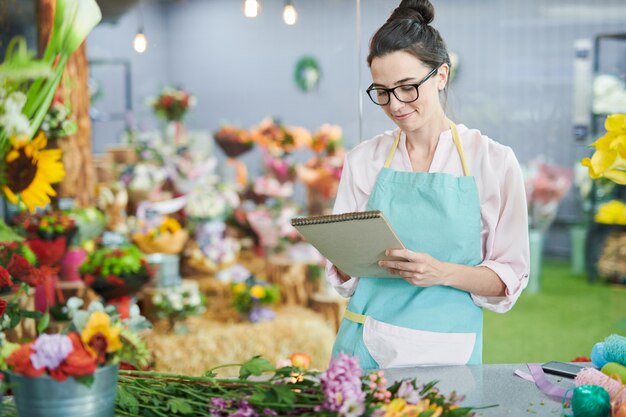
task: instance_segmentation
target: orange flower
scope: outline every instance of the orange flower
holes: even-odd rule
[[[93,374],[97,367],[96,358],[89,354],[81,341],[79,334],[74,332],[68,334],[72,342],[74,349],[62,363],[59,368],[64,374],[76,377],[84,376]]]
[[[33,343],[28,343],[21,346],[12,352],[6,360],[6,362],[10,369],[16,373],[29,377],[38,377],[45,373],[46,368],[40,368],[38,369],[34,368],[31,362],[30,357],[35,351],[32,349]]]

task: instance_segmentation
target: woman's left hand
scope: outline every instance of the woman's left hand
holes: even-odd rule
[[[387,269],[391,273],[400,276],[413,285],[423,287],[428,287],[438,285],[444,285],[445,269],[445,263],[436,259],[425,253],[414,252],[407,249],[392,249],[386,251],[386,255],[404,259],[397,260],[379,261],[379,266]]]

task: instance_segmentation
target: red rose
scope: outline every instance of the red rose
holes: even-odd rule
[[[45,372],[45,368],[40,368],[38,369],[34,368],[31,362],[30,357],[34,352],[32,348],[32,342],[21,346],[12,352],[6,360],[6,362],[10,369],[19,374],[29,377],[39,377]]]
[[[11,275],[16,279],[21,280],[23,276],[29,274],[33,267],[24,257],[14,252],[6,268]]]
[[[9,273],[4,267],[0,266],[0,288],[8,287],[13,285],[11,278]]]
[[[6,300],[2,299],[0,299],[0,317],[3,315],[8,305],[8,303]]]
[[[78,333],[72,332],[68,334],[71,340],[74,349],[59,366],[60,370],[67,375],[77,377],[89,375],[93,374],[97,367],[96,358],[86,351]]]

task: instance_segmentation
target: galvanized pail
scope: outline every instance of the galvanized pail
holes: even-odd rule
[[[72,377],[62,382],[53,379],[47,375],[35,378],[26,377],[9,371],[7,372],[13,393],[17,412],[20,417],[114,417],[116,390],[118,375],[118,366],[116,364],[102,367],[97,369],[94,375],[95,379],[90,388],[78,382]]]
[[[182,281],[179,271],[179,256],[173,254],[156,253],[148,255],[147,259],[149,264],[153,266],[156,271],[152,281],[153,285],[157,287],[172,287],[181,285]]]

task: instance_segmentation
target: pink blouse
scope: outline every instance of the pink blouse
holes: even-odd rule
[[[475,304],[493,311],[502,313],[511,309],[528,282],[529,262],[529,250],[527,205],[522,172],[518,162],[511,148],[500,144],[477,131],[458,124],[459,132],[470,173],[476,180],[481,210],[482,265],[491,269],[500,277],[506,287],[505,297],[488,297],[471,294]],[[338,213],[365,211],[369,197],[379,172],[383,166],[398,130],[386,132],[358,145],[349,152],[345,162],[333,212]],[[451,130],[441,133],[429,172],[441,172],[463,176],[461,161],[452,139]],[[350,297],[358,286],[359,277],[354,277],[343,283],[331,268],[333,264],[327,263],[327,279],[341,296]],[[406,146],[406,138],[403,133],[391,164],[391,169],[402,171],[413,171]]]

